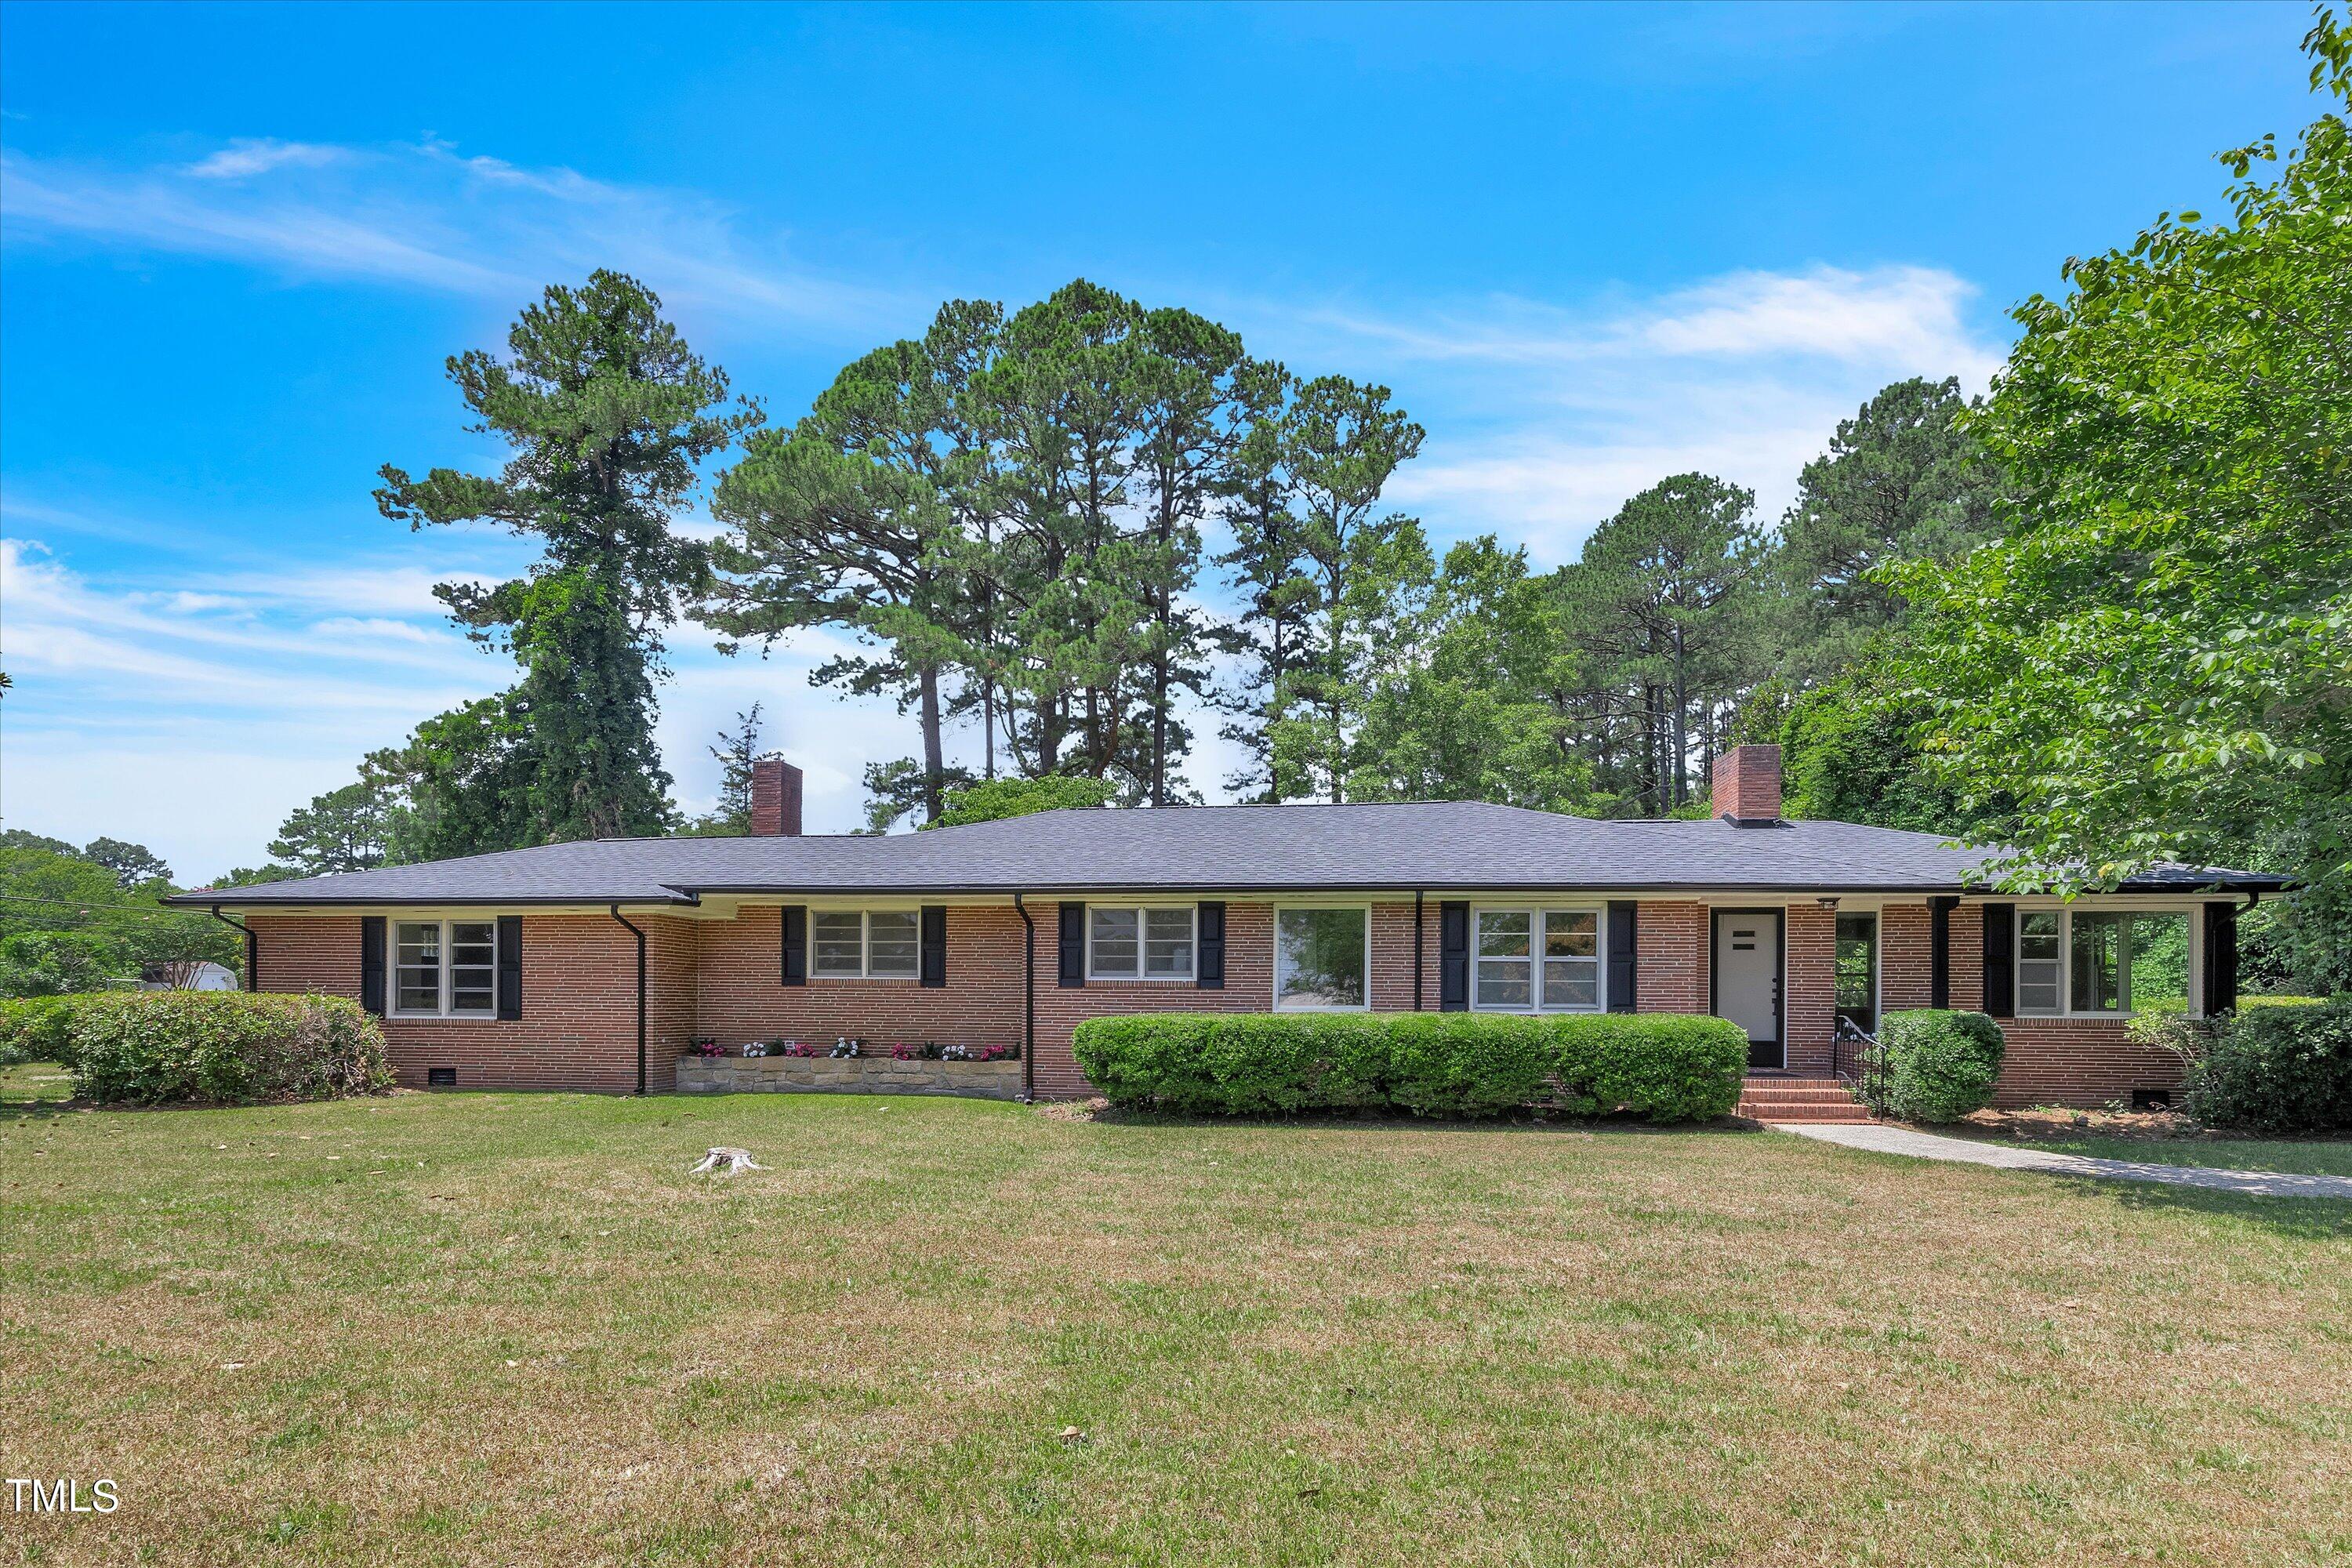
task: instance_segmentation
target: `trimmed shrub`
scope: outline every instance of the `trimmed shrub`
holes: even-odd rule
[[[162,991],[100,994],[77,998],[71,1010],[70,1038],[76,1094],[97,1102],[150,1104],[178,1102],[244,1103],[327,1099],[383,1091],[393,1081],[379,1023],[350,999],[331,996]]]
[[[2189,1110],[2200,1121],[2214,1126],[2281,1135],[2309,1135],[2352,1130],[2352,998],[2339,998],[2317,1005],[2243,1008],[2219,1026],[2189,1075]]]
[[[1874,1111],[1901,1120],[1932,1123],[1957,1121],[1990,1103],[2006,1044],[1999,1024],[1983,1013],[1922,1009],[1890,1013],[1881,1021],[1878,1073],[1865,1075],[1865,1097]]]
[[[71,1051],[70,1021],[75,1005],[88,999],[86,995],[43,995],[0,1000],[0,1067],[34,1061],[55,1061],[70,1065]]]
[[[1489,1117],[1545,1100],[1558,1053],[1558,1037],[1545,1020],[1502,1015],[1440,1012],[1392,1016],[1375,1025],[1385,1032],[1390,1058],[1388,1100],[1395,1106],[1424,1116]]]
[[[1630,1111],[1659,1122],[1703,1121],[1728,1114],[1738,1102],[1750,1051],[1746,1031],[1729,1020],[1708,1015],[1570,1015],[1549,1021],[1562,1047],[1555,1069],[1569,1108],[1584,1114]]]
[[[1369,1014],[1171,1014],[1101,1017],[1079,1024],[1073,1048],[1087,1077],[1116,1104],[1186,1113],[1259,1115],[1348,1109],[1397,1109],[1428,1116],[1478,1117],[1539,1106],[1587,1115],[1628,1111],[1659,1121],[1705,1120],[1728,1113],[1737,1100],[1747,1056],[1745,1033],[1723,1018],[1677,1015],[1566,1015],[1538,1017],[1471,1013]]]

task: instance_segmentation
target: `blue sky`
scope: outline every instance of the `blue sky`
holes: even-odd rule
[[[2159,209],[2210,206],[2222,183],[2212,152],[2308,121],[2298,5],[1422,8],[161,7],[5,4],[0,19],[0,646],[17,689],[0,703],[0,815],[11,827],[146,841],[189,879],[258,860],[278,820],[425,716],[511,678],[440,619],[430,583],[516,569],[519,546],[487,531],[411,535],[379,519],[368,496],[377,466],[488,465],[440,368],[450,353],[491,345],[540,287],[612,265],[658,289],[695,346],[787,421],[857,352],[919,330],[942,298],[1032,300],[1076,275],[1225,320],[1262,355],[1388,384],[1431,434],[1391,494],[1444,540],[1490,530],[1558,562],[1629,492],[1694,467],[1752,486],[1771,519],[1839,416],[1899,375],[1955,374],[1979,388],[2003,355],[2010,304],[2057,283],[2062,258],[2126,241]],[[681,626],[659,734],[686,805],[707,805],[717,776],[702,747],[733,710],[763,699],[774,743],[809,769],[812,831],[854,826],[863,763],[914,750],[908,721],[805,685],[822,637],[761,660],[725,660]]]

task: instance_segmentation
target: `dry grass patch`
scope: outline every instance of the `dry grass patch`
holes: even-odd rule
[[[1176,1125],[1073,1119],[975,1102],[749,1096],[707,1101],[408,1095],[376,1103],[136,1114],[22,1110],[0,1121],[0,1420],[8,1473],[115,1478],[119,1513],[5,1526],[45,1561],[257,1563],[1758,1563],[2264,1562],[2352,1559],[2352,1205],[2128,1188],[1884,1158],[1769,1134],[1384,1125]],[[772,1169],[719,1183],[682,1173],[711,1143],[747,1146]]]

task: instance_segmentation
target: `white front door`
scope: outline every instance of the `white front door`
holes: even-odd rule
[[[1741,1026],[1750,1038],[1749,1067],[1777,1068],[1785,1066],[1781,1036],[1781,913],[1774,910],[1717,910],[1714,915],[1714,1012]]]

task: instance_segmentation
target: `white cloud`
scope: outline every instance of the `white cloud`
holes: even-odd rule
[[[317,167],[338,162],[347,154],[339,147],[278,141],[271,138],[236,138],[224,148],[188,166],[185,172],[194,177],[210,179],[240,179],[288,166]]]
[[[1908,376],[1959,376],[1969,391],[1982,390],[2003,352],[1969,325],[1974,287],[1949,271],[1908,265],[1859,270],[1820,266],[1788,273],[1740,272],[1645,297],[1621,290],[1577,307],[1501,297],[1473,306],[1383,313],[1357,309],[1280,310],[1263,306],[1264,326],[1248,329],[1253,343],[1270,342],[1295,365],[1333,366],[1388,384],[1430,431],[1420,458],[1399,472],[1388,499],[1423,513],[1441,539],[1487,531],[1528,542],[1539,563],[1572,559],[1586,534],[1634,492],[1677,471],[1709,471],[1757,490],[1759,517],[1775,521],[1792,497],[1799,469],[1823,449],[1835,426],[1885,384]]]
[[[11,244],[74,237],[86,241],[252,262],[306,279],[356,279],[478,297],[504,307],[535,295],[549,279],[579,279],[596,267],[611,267],[643,278],[674,306],[725,312],[746,321],[858,336],[888,308],[877,290],[786,260],[783,236],[751,232],[733,209],[702,195],[596,181],[567,169],[527,170],[494,158],[461,155],[442,142],[383,148],[339,147],[250,139],[235,142],[192,165],[136,171],[6,154],[0,163],[7,186]]]
[[[149,841],[192,876],[253,860],[286,811],[345,779],[364,751],[397,742],[419,719],[510,680],[511,664],[465,641],[431,595],[436,581],[496,581],[522,568],[530,546],[490,531],[436,531],[398,552],[289,560],[85,503],[59,507],[10,494],[0,564],[7,664],[20,685],[1,708],[0,779],[12,821],[79,839],[105,831]],[[1542,565],[1573,557],[1585,533],[1633,493],[1671,473],[1698,468],[1754,488],[1767,521],[1785,508],[1799,469],[1873,391],[1901,376],[1958,374],[1975,391],[2000,362],[2001,347],[1971,324],[1975,289],[1933,266],[1814,267],[1555,300],[1502,297],[1384,305],[1309,298],[1233,302],[1217,312],[1295,368],[1385,382],[1431,431],[1422,457],[1397,476],[1389,498],[1425,516],[1441,542],[1487,530],[1528,544]],[[896,292],[803,262],[727,205],[697,194],[610,184],[566,168],[530,168],[447,145],[338,147],[263,139],[236,140],[192,163],[135,170],[2,155],[9,246],[79,244],[216,258],[290,275],[459,293],[509,310],[548,281],[610,265],[642,277],[676,306],[857,347],[936,295]],[[863,766],[915,751],[914,723],[884,700],[847,700],[806,684],[809,668],[851,647],[839,633],[804,632],[767,658],[720,658],[697,629],[679,628],[657,735],[685,807],[707,809],[717,781],[710,738],[756,699],[767,706],[771,742],[807,770],[810,828],[845,831],[861,820]],[[142,578],[82,578],[29,540],[60,535],[146,544]],[[1233,758],[1204,720],[1191,772],[1213,799]],[[1201,279],[1177,279],[1147,292],[1215,308]],[[952,745],[968,761],[978,745],[967,731]]]
[[[215,594],[188,595],[95,588],[33,542],[0,539],[0,596],[9,610],[0,636],[20,690],[7,699],[20,729],[46,678],[68,679],[78,699],[183,711],[194,705],[262,706],[277,713],[327,719],[360,711],[405,711],[417,702],[420,681],[428,700],[465,691],[481,675],[481,656],[454,634],[409,626],[398,637],[361,630],[370,623],[341,617],[341,630],[326,634],[306,617],[283,617],[262,604]]]
[[[1949,272],[1917,267],[1893,267],[1864,273],[1819,266],[1802,274],[1739,273],[1668,298],[1641,329],[1643,342],[1665,354],[1744,356],[1775,353],[1817,356],[1865,364],[1932,363],[1981,384],[2002,357],[1967,331],[1960,311],[1976,289]]]

